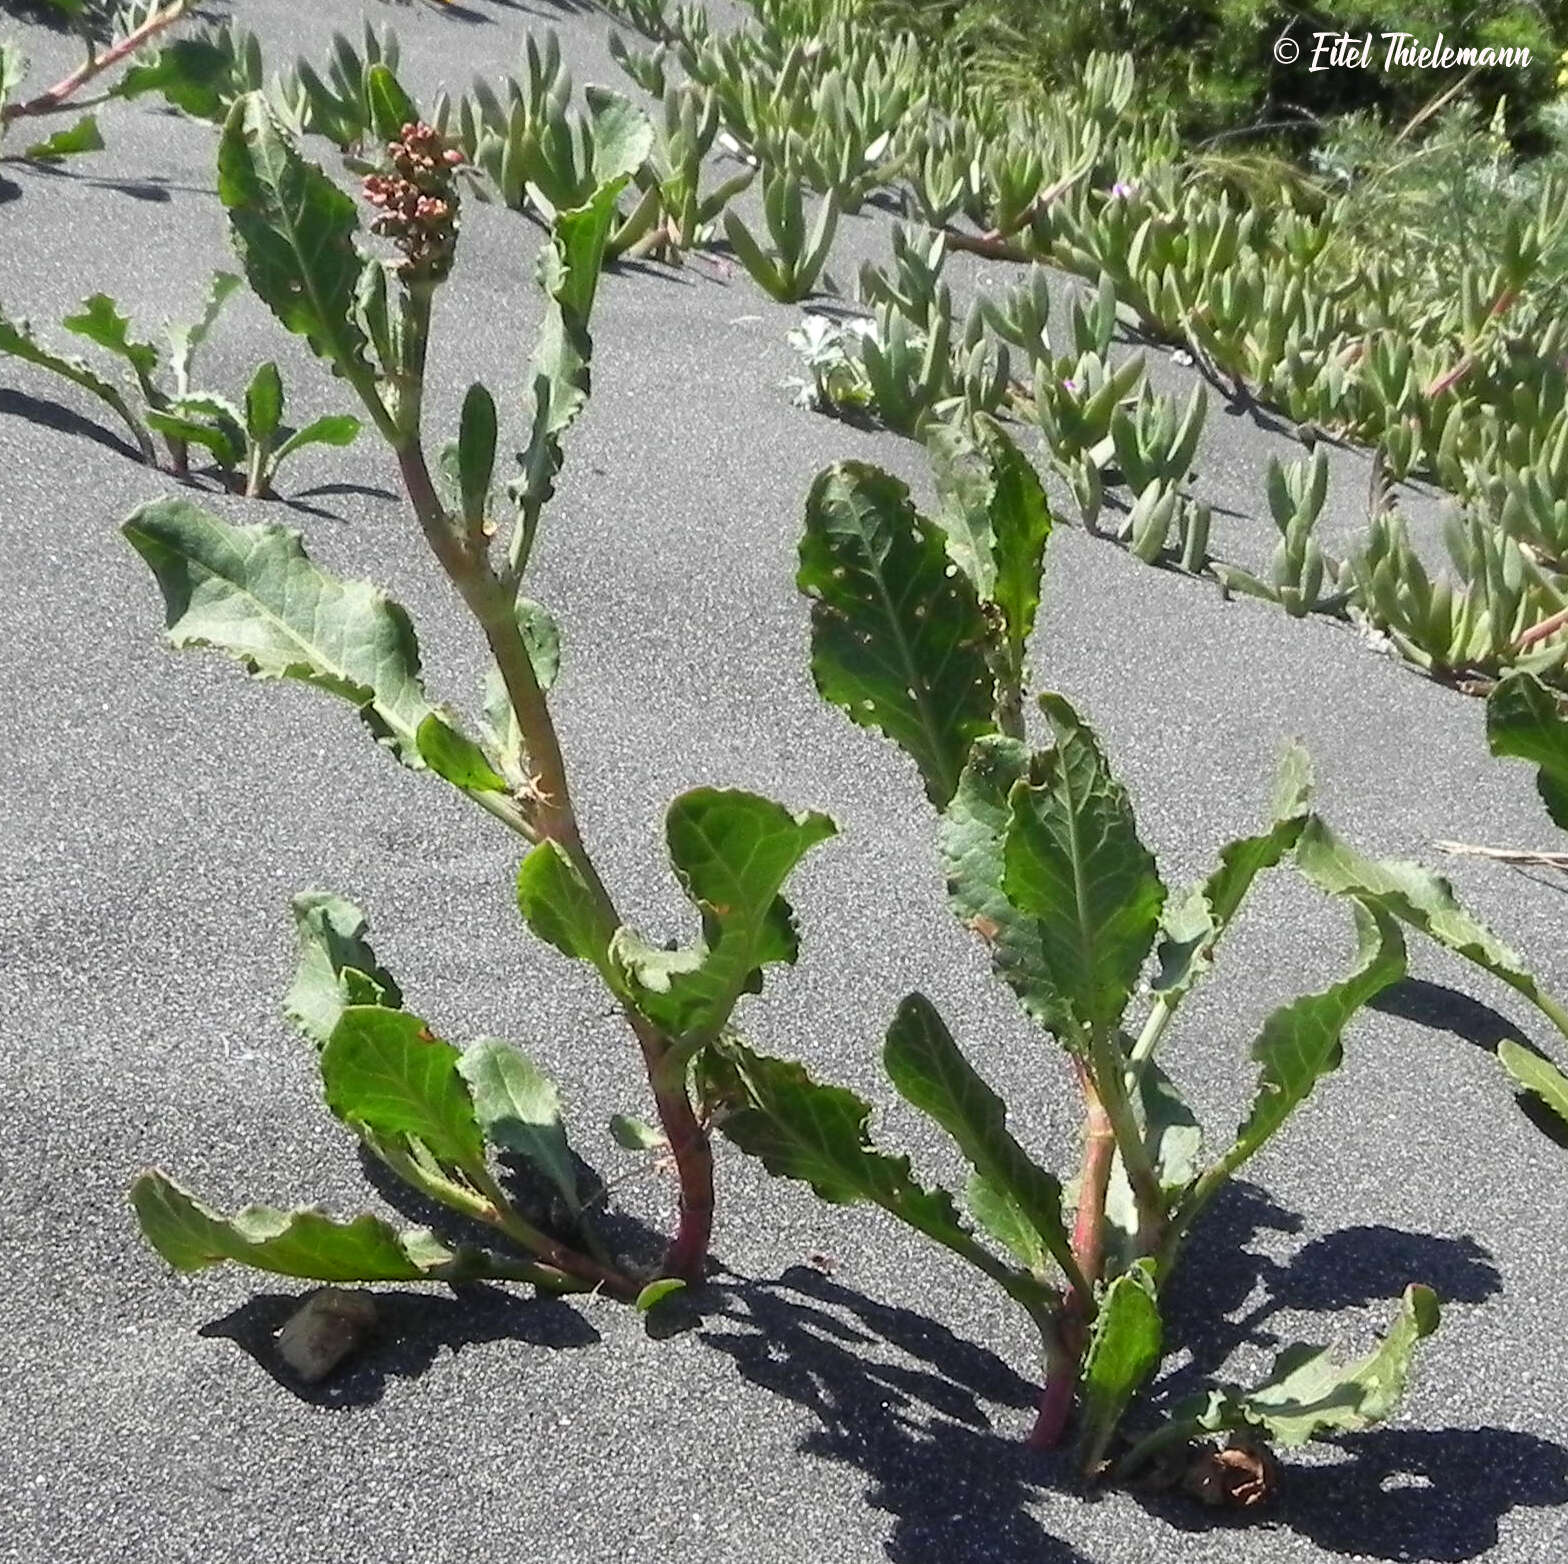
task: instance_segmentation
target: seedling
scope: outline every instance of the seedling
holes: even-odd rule
[[[283,425],[284,389],[276,365],[267,362],[258,369],[247,389],[243,411],[221,396],[194,388],[191,377],[195,354],[212,331],[222,307],[242,281],[237,274],[217,272],[211,280],[202,314],[195,324],[165,327],[166,347],[134,336],[132,322],[106,293],[93,295],[61,325],[121,360],[130,370],[140,407],[136,407],[117,383],[102,376],[82,359],[62,357],[39,342],[26,321],[10,322],[0,315],[0,350],[49,370],[99,398],[125,421],[145,462],[157,466],[153,434],[163,437],[171,471],[182,478],[190,474],[190,448],[200,445],[210,453],[224,482],[251,497],[275,497],[273,483],[280,465],[290,454],[313,444],[345,446],[357,438],[361,422],[351,415],[327,415],[298,430]]]

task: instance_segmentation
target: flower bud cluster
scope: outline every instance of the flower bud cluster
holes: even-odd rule
[[[365,198],[382,213],[372,225],[372,232],[391,240],[404,255],[402,270],[408,278],[440,281],[449,272],[455,250],[459,201],[453,170],[464,161],[462,151],[446,146],[440,133],[422,122],[403,125],[399,138],[386,146],[392,173],[367,175],[363,186]]]

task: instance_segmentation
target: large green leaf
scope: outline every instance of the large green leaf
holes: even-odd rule
[[[1270,1015],[1250,1053],[1260,1066],[1258,1088],[1250,1111],[1220,1165],[1231,1174],[1260,1149],[1313,1090],[1322,1077],[1336,1069],[1343,1059],[1342,1034],[1348,1022],[1367,1001],[1406,974],[1405,948],[1396,923],[1380,902],[1353,900],[1358,952],[1356,968],[1348,977],[1322,991],[1297,998]]]
[[[516,1046],[498,1039],[479,1039],[464,1049],[456,1068],[468,1087],[475,1118],[487,1142],[525,1158],[555,1185],[572,1211],[579,1210],[576,1166],[566,1136],[559,1095],[553,1082]]]
[[[345,1009],[319,1058],[328,1107],[347,1124],[382,1138],[410,1137],[440,1163],[483,1178],[487,1177],[483,1138],[468,1086],[459,1071],[459,1050],[434,1036],[420,1018],[405,1011],[368,1006],[350,1006]]]
[[[1568,1077],[1559,1068],[1536,1052],[1510,1039],[1504,1039],[1499,1043],[1497,1051],[1498,1059],[1520,1087],[1539,1098],[1568,1126]]]
[[[218,194],[229,212],[234,238],[252,288],[288,330],[304,336],[314,351],[352,379],[371,375],[365,340],[354,309],[362,262],[354,243],[359,221],[355,202],[314,165],[302,158],[262,93],[251,92],[236,100],[225,123],[218,154]]]
[[[297,966],[285,1002],[285,1017],[310,1041],[322,1048],[327,1043],[344,1011],[350,1005],[401,1009],[402,994],[394,978],[380,965],[367,938],[368,921],[357,905],[324,891],[296,894],[292,903],[298,946]]]
[[[1264,833],[1234,840],[1220,850],[1220,865],[1204,882],[1171,899],[1162,916],[1162,936],[1157,951],[1159,971],[1152,986],[1156,995],[1173,1008],[1211,965],[1215,947],[1239,909],[1258,874],[1277,865],[1298,842],[1307,819],[1312,786],[1311,763],[1303,747],[1293,742],[1285,748],[1277,776],[1270,829]]]
[[[981,601],[994,603],[1004,617],[1010,667],[1021,671],[1025,647],[1038,608],[1044,553],[1053,524],[1048,504],[1035,469],[1000,426],[988,421],[981,425],[976,440],[954,425],[937,424],[927,439],[942,505],[936,518],[946,533],[949,556],[970,578]]]
[[[1003,849],[1003,890],[1010,903],[1035,919],[1044,981],[1035,998],[1048,1025],[1068,1039],[1113,1027],[1122,1014],[1155,936],[1165,893],[1151,856],[1139,839],[1127,792],[1113,778],[1089,729],[1061,696],[1044,695],[1040,703],[1055,731],[1056,744],[1041,756],[1009,795],[1010,821]]]
[[[878,728],[907,752],[919,767],[930,800],[940,809],[952,798],[973,741],[992,729],[993,680],[987,661],[989,626],[970,579],[949,563],[942,529],[917,513],[902,482],[877,468],[846,461],[819,473],[808,497],[796,585],[812,599],[812,671],[820,693],[862,726]]]
[[[1527,760],[1538,767],[1537,789],[1555,825],[1568,831],[1568,723],[1556,698],[1536,676],[1518,671],[1504,678],[1487,699],[1487,737],[1492,754]]]
[[[210,646],[229,653],[258,678],[294,678],[342,696],[356,706],[372,732],[408,766],[422,767],[416,733],[432,708],[420,684],[418,643],[405,611],[365,582],[340,582],[317,567],[305,554],[299,533],[273,524],[234,527],[179,497],[141,506],[121,529],[154,571],[165,598],[168,635],[174,646]]]
[[[699,788],[677,797],[666,814],[666,834],[671,860],[684,890],[702,914],[702,936],[699,944],[671,951],[653,947],[623,926],[611,941],[610,956],[637,1008],[686,1049],[699,1047],[717,1035],[741,994],[760,990],[764,963],[795,961],[797,938],[790,906],[778,892],[808,849],[836,833],[831,819],[814,811],[796,816],[777,803],[743,791]]]
[[[996,1194],[1033,1230],[1035,1244],[1044,1248],[1068,1276],[1077,1271],[1062,1217],[1062,1191],[1059,1181],[1030,1158],[1006,1127],[1007,1106],[964,1058],[939,1013],[922,994],[911,994],[901,1003],[886,1037],[883,1064],[896,1090],[911,1104],[937,1122],[951,1136],[984,1184],[984,1195]],[[1016,1254],[1020,1245],[1008,1243]]]
[[[1114,1279],[1107,1288],[1098,1309],[1080,1375],[1080,1462],[1086,1474],[1098,1470],[1130,1399],[1159,1364],[1162,1351],[1162,1325],[1150,1261],[1143,1261]]]
[[[1560,1006],[1525,967],[1520,956],[1464,909],[1447,879],[1409,860],[1370,860],[1337,837],[1317,815],[1309,817],[1296,847],[1295,862],[1309,879],[1328,892],[1373,901],[1450,950],[1495,975],[1541,1008],[1560,1029],[1565,1029]]]
[[[452,1280],[484,1274],[483,1257],[475,1251],[448,1249],[428,1229],[418,1228],[400,1233],[369,1213],[344,1223],[313,1209],[288,1211],[250,1204],[229,1218],[204,1205],[160,1171],[142,1173],[132,1186],[131,1197],[144,1237],[176,1269],[190,1273],[229,1260],[278,1274],[331,1282]]]

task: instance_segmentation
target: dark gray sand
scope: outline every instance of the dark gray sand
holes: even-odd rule
[[[20,1564],[671,1559],[856,1564],[1298,1564],[1335,1558],[1546,1562],[1568,1542],[1563,1234],[1568,1226],[1568,1156],[1524,1119],[1484,1044],[1513,1029],[1549,1040],[1509,993],[1411,938],[1413,979],[1353,1027],[1343,1066],[1205,1226],[1175,1306],[1203,1373],[1255,1374],[1279,1344],[1302,1337],[1364,1348],[1409,1280],[1430,1281],[1448,1307],[1395,1423],[1299,1458],[1272,1519],[1244,1530],[1118,1493],[1084,1503],[1057,1462],[1024,1451],[1035,1368],[1027,1326],[988,1286],[879,1216],[830,1209],[722,1147],[718,1277],[693,1329],[655,1341],[630,1309],[485,1289],[384,1292],[388,1336],[341,1379],[304,1396],[272,1376],[263,1345],[300,1286],[229,1268],[182,1280],[139,1241],[124,1195],[137,1168],[159,1162],[213,1201],[372,1205],[351,1141],[320,1106],[310,1055],[279,1018],[292,958],[288,896],[317,885],[359,900],[411,1006],[449,1035],[515,1037],[560,1077],[580,1150],[609,1174],[629,1165],[602,1132],[610,1113],[645,1111],[633,1047],[593,984],[522,930],[508,893],[517,845],[487,817],[376,751],[341,704],[303,689],[258,686],[215,655],[165,650],[156,587],[116,530],[130,508],[175,486],[127,458],[93,406],[43,374],[0,360],[0,569],[8,610],[0,654],[6,824],[0,842],[0,1008],[11,1097],[0,1119],[0,1250],[7,1280],[0,1351],[0,1558]],[[929,813],[909,764],[816,699],[792,561],[807,484],[825,462],[858,455],[924,482],[917,450],[790,407],[789,311],[700,262],[609,275],[596,322],[595,391],[539,544],[535,589],[564,623],[567,661],[556,704],[589,840],[628,915],[656,937],[690,932],[659,829],[670,796],[696,783],[742,786],[832,813],[843,830],[792,881],[803,951],[744,1012],[753,1038],[888,1102],[874,1054],[898,998],[922,988],[1010,1103],[1024,1141],[1066,1170],[1076,1153],[1068,1074],[943,908]],[[1356,638],[1152,569],[1066,528],[1052,541],[1035,671],[1096,723],[1172,884],[1203,872],[1218,845],[1257,821],[1282,742],[1299,734],[1317,760],[1324,812],[1367,850],[1426,856],[1437,837],[1554,846],[1526,769],[1487,758],[1481,704],[1424,682]],[[44,325],[100,288],[146,319],[195,311],[208,269],[234,265],[212,187],[213,131],[143,105],[104,113],[109,151],[54,174],[6,165],[0,184],[0,302]],[[476,640],[394,496],[392,465],[370,440],[310,455],[285,475],[292,506],[211,499],[222,515],[298,525],[324,566],[385,583],[414,614],[434,692],[466,701],[482,671]],[[1247,1047],[1271,1006],[1330,975],[1349,953],[1348,914],[1279,876],[1264,887],[1168,1054],[1217,1134],[1236,1123],[1251,1086]],[[440,305],[429,428],[451,424],[468,381],[483,376],[520,439],[522,372],[540,310],[531,272],[540,230],[512,212],[470,204],[459,268]],[[558,26],[579,79],[618,84],[598,12],[468,0],[468,19],[369,5],[400,28],[414,87],[510,67],[524,27]],[[1200,456],[1205,496],[1234,509],[1217,542],[1265,558],[1264,464],[1291,445],[1216,405]],[[234,395],[261,358],[280,361],[298,415],[340,409],[345,396],[248,295],[219,326],[201,379]],[[1564,987],[1562,891],[1480,861],[1445,864],[1470,903]],[[242,11],[281,61],[358,21],[354,4],[248,0]],[[933,1176],[954,1175],[953,1158],[912,1114],[887,1106],[878,1131]],[[1356,525],[1367,462],[1337,454],[1334,527]],[[885,249],[884,217],[846,224],[835,273]],[[672,1191],[646,1179],[625,1186],[629,1209],[662,1223]],[[31,27],[40,85],[68,53]]]

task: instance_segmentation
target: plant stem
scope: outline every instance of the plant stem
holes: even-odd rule
[[[1081,1059],[1074,1060],[1085,1104],[1085,1135],[1071,1248],[1083,1283],[1070,1288],[1052,1341],[1047,1344],[1048,1373],[1029,1443],[1033,1449],[1053,1448],[1059,1443],[1071,1412],[1087,1327],[1095,1312],[1094,1289],[1103,1276],[1105,1203],[1116,1146],[1114,1130],[1095,1085],[1093,1074]]]
[[[1138,1210],[1140,1248],[1157,1241],[1165,1222],[1164,1198],[1128,1096],[1125,1077],[1127,1065],[1113,1031],[1102,1030],[1091,1039],[1091,1059],[1095,1088],[1112,1127]]]
[[[600,1287],[617,1297],[632,1298],[641,1290],[639,1284],[623,1272],[578,1252],[527,1221],[512,1206],[492,1176],[486,1175],[480,1187],[489,1205],[481,1216],[530,1253],[535,1254],[551,1268],[590,1286]]]
[[[59,112],[68,107],[70,98],[87,82],[136,52],[157,35],[182,17],[190,0],[172,0],[168,6],[151,14],[141,25],[100,55],[89,46],[88,59],[45,92],[30,100],[0,105],[0,126],[16,119]]]

